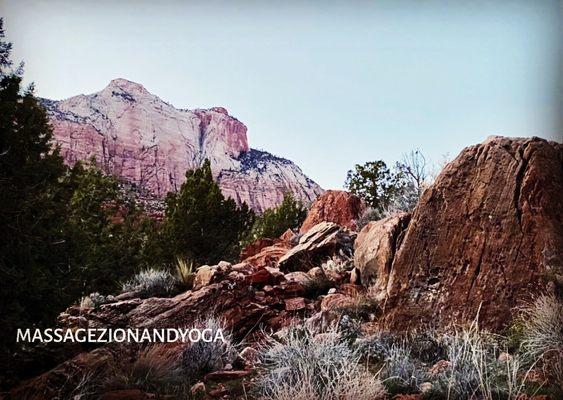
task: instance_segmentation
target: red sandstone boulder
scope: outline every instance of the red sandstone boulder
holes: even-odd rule
[[[307,216],[300,229],[301,234],[306,232],[314,226],[322,222],[332,222],[352,230],[356,230],[357,226],[356,221],[364,210],[366,206],[360,198],[346,191],[328,190],[318,197],[316,201],[312,204]]]
[[[491,137],[483,143],[466,148],[456,159],[447,165],[430,188],[425,191],[413,215],[403,240],[396,252],[391,268],[384,314],[386,325],[394,329],[407,329],[432,323],[444,324],[472,320],[479,314],[480,326],[492,329],[502,328],[511,320],[513,307],[523,300],[545,289],[548,276],[561,277],[563,261],[563,145],[537,138],[517,138]]]
[[[278,242],[276,244],[262,248],[260,252],[244,260],[245,263],[250,265],[257,269],[268,267],[277,267],[279,260],[291,249],[291,245],[286,242]]]
[[[286,252],[283,256],[279,258],[278,266],[282,271],[299,270],[307,271],[312,268],[319,265],[321,261],[325,261],[333,257],[347,258],[351,257],[353,250],[353,245],[356,234],[347,230],[332,222],[323,222],[316,225],[301,236],[297,245]]]
[[[396,248],[399,247],[402,237],[410,219],[410,214],[406,213],[400,213],[381,220],[368,223],[359,233],[354,245],[355,249],[354,256],[354,264],[360,275],[360,279],[363,284],[370,287],[370,292],[377,300],[381,300],[385,298],[387,293],[386,289]]]
[[[241,251],[240,256],[240,260],[244,260],[253,256],[261,252],[265,248],[273,245],[281,241],[281,239],[260,238],[244,247]]]

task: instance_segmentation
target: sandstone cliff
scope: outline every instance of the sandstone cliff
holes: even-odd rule
[[[191,110],[177,109],[146,90],[142,85],[122,79],[115,79],[102,91],[89,95],[80,95],[61,101],[44,100],[53,126],[55,140],[61,147],[61,151],[67,163],[72,164],[79,160],[87,160],[93,157],[108,172],[125,179],[156,198],[163,198],[167,192],[177,190],[184,180],[186,170],[196,168],[207,158],[211,161],[212,169],[224,193],[240,203],[245,202],[257,212],[278,205],[286,191],[291,191],[298,198],[307,203],[313,201],[323,190],[311,180],[291,161],[249,148],[246,126],[228,113],[224,108],[216,107],[206,110]]]

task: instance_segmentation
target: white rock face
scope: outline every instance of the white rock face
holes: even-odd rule
[[[206,110],[187,110],[177,109],[147,91],[142,85],[122,79],[115,79],[102,91],[89,95],[79,95],[63,101],[44,100],[53,126],[55,140],[61,147],[61,153],[70,166],[79,160],[87,160],[93,157],[104,170],[128,181],[158,198],[163,198],[168,191],[177,191],[184,180],[186,171],[200,166],[206,158],[210,160],[213,172],[224,194],[234,199],[238,204],[245,202],[253,209],[259,212],[279,204],[285,192],[289,191],[306,203],[313,201],[323,190],[303,173],[293,162],[261,151],[249,149],[245,125],[232,116],[223,108],[217,107]]]

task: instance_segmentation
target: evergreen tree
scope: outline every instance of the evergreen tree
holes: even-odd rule
[[[67,298],[64,294],[64,282],[68,271],[65,258],[64,236],[61,228],[65,216],[64,192],[60,185],[66,170],[59,152],[51,146],[52,134],[46,114],[34,96],[32,87],[22,91],[21,84],[21,70],[15,71],[11,69],[10,53],[11,45],[3,40],[4,34],[0,18],[0,207],[0,299],[1,307],[0,324],[2,343],[0,344],[2,352],[14,347],[15,329],[19,327],[29,327],[48,321],[53,321],[55,314],[65,306]],[[0,354],[0,359],[5,359],[4,354]]]
[[[213,178],[209,160],[205,160],[202,166],[194,170],[187,171],[186,180],[177,193],[169,193],[166,199],[166,213],[162,228],[163,247],[170,250],[166,257],[166,261],[171,262],[177,257],[188,258],[199,264],[208,264],[215,263],[223,259],[235,259],[238,254],[242,238],[247,234],[252,225],[254,218],[253,213],[244,202],[239,209],[233,199],[225,199]]]
[[[295,199],[292,194],[288,192],[284,196],[283,201],[275,208],[266,210],[263,215],[256,220],[252,230],[250,240],[254,240],[260,238],[275,238],[280,236],[288,229],[294,230],[299,228],[307,215],[307,210],[302,202]]]
[[[71,283],[74,293],[74,298],[96,291],[107,293],[115,292],[122,280],[148,263],[147,251],[152,234],[156,228],[156,222],[144,216],[142,210],[129,198],[117,179],[102,172],[93,161],[85,167],[80,161],[71,169],[65,182],[69,196],[67,200],[67,219],[64,227],[67,241],[68,264],[74,267],[76,271],[69,279],[75,281]]]
[[[370,207],[379,212],[383,212],[391,203],[396,195],[402,191],[404,183],[401,174],[394,174],[382,160],[372,162],[368,162],[363,165],[356,165],[354,170],[348,171],[345,188],[352,193],[362,198]]]

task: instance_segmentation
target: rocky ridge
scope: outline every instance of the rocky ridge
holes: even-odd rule
[[[68,164],[94,157],[99,165],[107,172],[122,178],[142,190],[146,199],[162,199],[168,191],[177,191],[184,180],[186,170],[197,168],[206,158],[211,161],[212,171],[224,194],[232,198],[239,203],[245,202],[253,209],[259,212],[277,205],[283,198],[284,193],[289,191],[307,204],[313,201],[323,190],[290,161],[249,147],[246,126],[221,107],[190,110],[176,108],[148,92],[142,85],[122,79],[115,79],[102,91],[88,95],[80,95],[61,101],[43,100],[53,127],[55,141],[61,148],[61,153]]]

